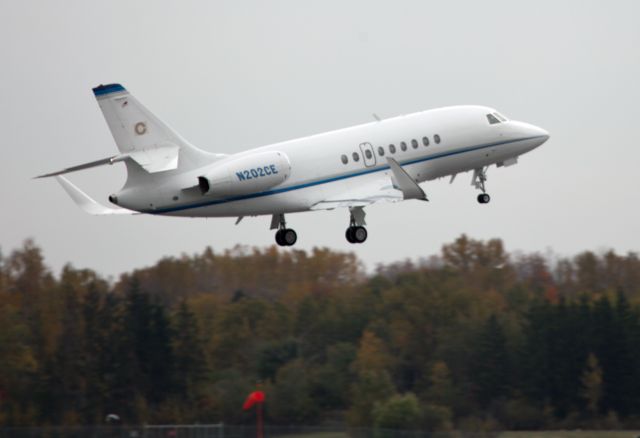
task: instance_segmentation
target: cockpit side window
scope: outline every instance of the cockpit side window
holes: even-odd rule
[[[497,124],[501,121],[492,114],[487,114],[486,116],[490,124]]]
[[[501,122],[506,122],[507,120],[506,118],[499,113],[498,112],[494,112],[493,115]]]

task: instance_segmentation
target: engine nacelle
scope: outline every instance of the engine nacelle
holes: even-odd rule
[[[203,194],[218,196],[233,196],[265,191],[284,182],[290,176],[291,166],[288,158],[284,153],[275,151],[261,152],[224,162],[212,169],[208,174],[198,177],[198,185]]]

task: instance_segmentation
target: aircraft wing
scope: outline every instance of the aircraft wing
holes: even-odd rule
[[[98,203],[65,178],[58,175],[55,178],[78,206],[87,213],[94,215],[130,214],[139,214],[138,212],[121,208],[111,208]]]
[[[340,194],[324,200],[313,205],[310,210],[329,210],[344,207],[364,207],[377,202],[398,202],[404,200],[402,191],[395,189],[390,178],[385,176],[366,183],[356,188],[347,190]]]
[[[391,172],[389,176],[382,176],[331,198],[319,202],[312,206],[310,210],[332,209],[342,207],[363,207],[378,202],[396,202],[404,200],[413,199],[428,201],[427,196],[419,185],[402,167],[394,158],[387,158],[387,163]]]

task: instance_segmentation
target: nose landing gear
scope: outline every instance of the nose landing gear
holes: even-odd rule
[[[478,195],[477,200],[480,204],[485,204],[490,202],[490,195],[486,193],[483,193]]]

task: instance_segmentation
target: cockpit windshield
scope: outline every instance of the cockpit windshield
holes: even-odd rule
[[[493,113],[486,114],[489,124],[496,124],[500,123],[505,122],[508,120],[498,112],[495,112]]]

